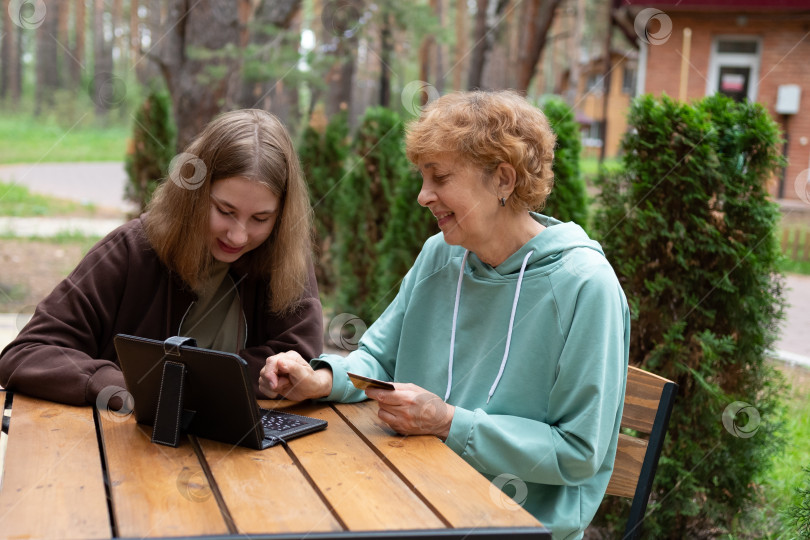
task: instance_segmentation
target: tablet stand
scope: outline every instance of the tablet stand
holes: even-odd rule
[[[174,447],[178,447],[180,434],[189,424],[195,412],[184,409],[184,398],[185,382],[188,369],[185,364],[167,358],[164,362],[151,442]],[[192,338],[177,336],[173,336],[164,341],[164,358],[173,356],[180,357],[180,349],[181,345],[196,346],[196,341]]]

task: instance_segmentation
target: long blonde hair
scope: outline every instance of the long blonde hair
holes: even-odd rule
[[[247,109],[225,113],[212,120],[192,143],[171,162],[169,175],[156,190],[147,208],[148,214],[145,224],[147,238],[162,262],[194,290],[198,289],[208,276],[213,259],[207,241],[209,227],[210,193],[212,184],[218,180],[233,177],[244,177],[266,185],[281,199],[280,211],[271,234],[263,244],[242,256],[234,264],[234,268],[269,281],[268,304],[271,310],[278,313],[289,312],[297,306],[308,285],[311,260],[312,211],[306,184],[294,146],[285,128],[275,116],[263,110]]]

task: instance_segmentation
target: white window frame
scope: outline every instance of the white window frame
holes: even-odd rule
[[[762,50],[762,40],[759,36],[747,35],[718,35],[713,38],[712,43],[706,89],[706,95],[710,96],[716,93],[718,88],[720,67],[750,67],[750,77],[747,96],[751,102],[755,102],[758,96],[759,78]],[[719,41],[754,41],[757,45],[757,54],[741,53],[718,53]]]

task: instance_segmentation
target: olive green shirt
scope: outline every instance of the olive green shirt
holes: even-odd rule
[[[239,343],[240,335],[243,341],[246,336],[240,330],[244,323],[239,297],[236,285],[228,273],[230,265],[219,261],[214,261],[211,273],[199,294],[197,301],[192,304],[181,323],[180,331],[181,335],[195,338],[198,347],[236,353],[245,346],[245,342]]]

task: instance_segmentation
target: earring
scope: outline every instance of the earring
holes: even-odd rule
[[[503,208],[505,205],[506,199],[503,197],[501,198],[500,199],[500,204]]]

